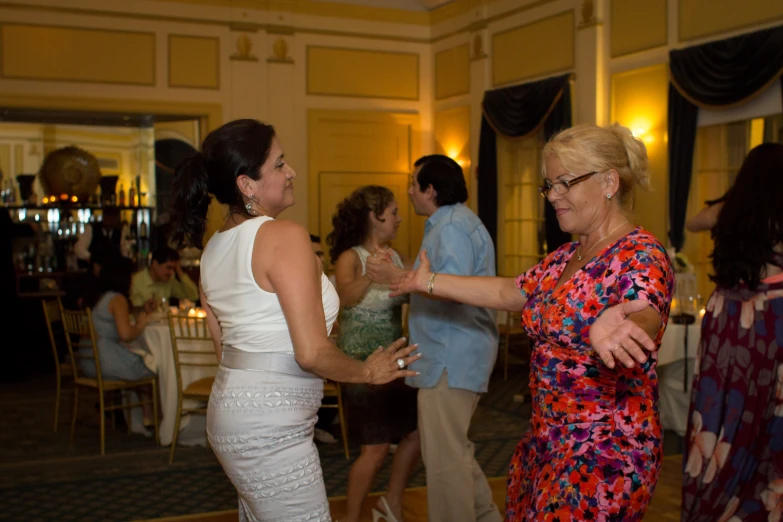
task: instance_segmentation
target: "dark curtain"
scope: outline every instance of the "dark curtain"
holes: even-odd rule
[[[570,127],[572,123],[570,85],[571,74],[564,75],[526,84],[486,92],[482,103],[483,115],[479,147],[478,186],[478,214],[495,242],[497,241],[497,199],[498,191],[497,168],[497,132],[507,137],[520,138],[542,129],[546,138],[561,129]],[[547,201],[545,211],[547,248],[550,252],[570,240],[570,235],[560,231],[553,208]]]
[[[478,215],[492,238],[494,243],[497,244],[497,214],[498,192],[497,159],[497,137],[495,131],[489,123],[485,114],[481,122],[479,150],[478,181],[477,185],[478,191]]]
[[[671,85],[669,90],[668,131],[670,194],[670,239],[675,249],[681,250],[684,240],[684,223],[691,177],[699,107],[714,109],[726,108],[746,101],[765,89],[783,73],[783,26],[670,52]]]
[[[678,252],[684,245],[684,228],[687,210],[697,129],[698,107],[683,97],[671,83],[668,98],[668,140],[669,184],[669,218],[670,224],[669,239],[674,247]]]

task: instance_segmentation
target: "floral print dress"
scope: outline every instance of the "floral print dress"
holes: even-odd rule
[[[658,479],[662,456],[662,433],[658,411],[657,353],[653,353],[643,365],[629,369],[619,364],[613,369],[607,367],[590,345],[589,328],[604,310],[625,301],[644,299],[661,315],[662,325],[654,341],[659,346],[667,322],[674,283],[673,269],[665,249],[652,235],[638,227],[605,249],[560,286],[556,287],[564,268],[577,249],[578,243],[564,245],[516,280],[520,290],[528,299],[522,314],[523,324],[534,342],[530,382],[533,399],[531,429],[520,442],[510,464],[506,522],[559,521],[641,521]]]
[[[780,522],[783,518],[783,349],[783,281],[763,283],[754,292],[746,288],[717,289],[709,299],[703,320],[700,346],[696,362],[688,432],[689,444],[685,451],[681,522]]]

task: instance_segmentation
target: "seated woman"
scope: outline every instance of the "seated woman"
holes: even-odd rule
[[[92,317],[97,340],[97,345],[103,380],[135,381],[152,377],[155,373],[146,367],[141,356],[131,351],[123,344],[134,340],[141,334],[148,321],[148,315],[143,311],[136,315],[135,325],[131,323],[131,306],[128,298],[134,266],[131,260],[117,256],[109,262],[110,270],[100,270],[98,297],[92,305]],[[79,358],[80,371],[87,377],[96,377],[96,366],[93,358]],[[147,403],[144,407],[144,426],[152,425],[152,406]],[[91,348],[82,347],[80,352],[92,356]]]
[[[401,221],[394,195],[388,188],[380,186],[363,186],[340,203],[333,218],[334,231],[327,237],[331,259],[336,260],[336,286],[341,305],[340,325],[337,342],[338,347],[353,358],[364,361],[380,346],[384,346],[402,336],[402,307],[405,297],[389,298],[389,279],[368,274],[366,261],[371,256],[381,257],[398,270],[405,268],[400,255],[390,247]],[[391,443],[400,443],[395,452],[387,496],[379,498],[373,514],[374,520],[402,521],[402,497],[410,475],[420,455],[420,445],[417,430],[417,391],[399,379],[383,385],[359,384],[343,384],[343,390],[350,425],[361,445],[361,454],[350,470],[347,497],[347,515],[341,522],[358,522],[362,505],[387,454]]]

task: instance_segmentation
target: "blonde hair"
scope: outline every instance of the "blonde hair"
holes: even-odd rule
[[[650,189],[647,149],[642,141],[634,137],[628,128],[616,123],[606,128],[587,124],[582,124],[563,130],[549,140],[543,149],[543,157],[555,156],[567,171],[578,174],[594,171],[601,172],[613,169],[619,173],[619,188],[616,195],[622,208],[629,211],[633,208],[635,187],[640,187],[646,190]],[[543,175],[546,176],[546,161],[542,166]]]

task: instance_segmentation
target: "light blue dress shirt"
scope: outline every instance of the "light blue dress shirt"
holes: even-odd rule
[[[420,388],[435,387],[444,370],[448,370],[448,384],[450,388],[464,389],[479,393],[487,391],[489,379],[496,360],[498,345],[498,331],[494,312],[490,309],[471,306],[448,301],[435,300],[419,295],[411,295],[409,325],[411,343],[419,343],[419,351],[424,357],[410,365],[410,369],[421,372],[420,376],[406,378],[407,385]],[[482,222],[473,212],[462,204],[442,206],[426,220],[422,249],[427,251],[433,272],[469,276],[495,276],[495,258],[493,242]]]

